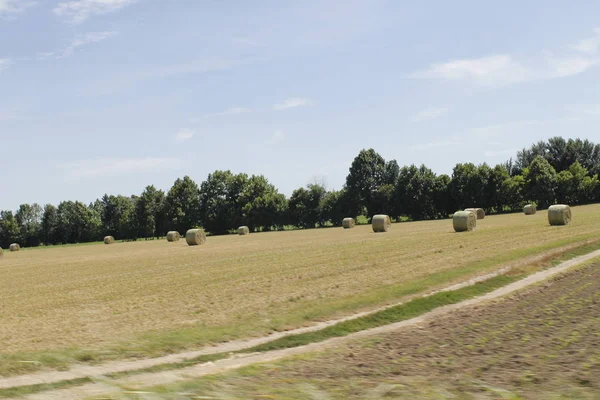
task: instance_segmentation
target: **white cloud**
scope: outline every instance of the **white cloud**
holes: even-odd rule
[[[600,50],[600,27],[593,30],[596,34],[596,36],[584,39],[583,39],[571,47],[573,49],[579,52],[591,55],[597,54]]]
[[[73,23],[82,23],[90,17],[94,15],[101,15],[117,11],[140,0],[77,0],[73,1],[60,2],[53,10],[56,15],[68,18]]]
[[[111,30],[106,32],[94,32],[88,33],[81,37],[75,39],[64,49],[57,53],[53,52],[41,53],[38,54],[38,59],[45,59],[50,57],[63,58],[71,56],[75,51],[77,49],[84,46],[100,42],[115,36],[119,33]]]
[[[409,146],[410,151],[415,151],[420,150],[418,151],[426,150],[434,148],[442,148],[449,147],[461,144],[461,141],[456,138],[448,139],[443,139],[439,138],[441,139],[436,139],[428,142],[422,143],[417,144]]]
[[[189,121],[193,123],[198,122],[203,119],[213,117],[218,117],[222,116],[235,115],[244,113],[248,113],[252,111],[250,108],[242,107],[232,107],[221,112],[205,114],[200,117],[190,118]]]
[[[0,59],[0,72],[10,67],[13,63],[14,62],[10,59],[6,58],[2,59]]]
[[[541,52],[528,58],[521,57],[517,58],[508,54],[500,54],[476,58],[459,59],[441,63],[436,63],[424,70],[413,73],[411,77],[416,78],[439,79],[443,80],[468,82],[485,86],[500,86],[524,82],[562,78],[576,75],[582,73],[599,64],[600,60],[596,53],[600,52],[600,30],[595,30],[597,37],[586,39],[569,48],[581,54],[570,54],[564,50],[556,54],[549,52]]]
[[[311,103],[312,102],[308,99],[302,98],[289,98],[280,103],[276,104],[273,106],[273,110],[277,110],[278,111],[287,109],[292,108],[300,107],[310,105]]]
[[[491,158],[498,157],[504,157],[514,155],[521,149],[517,148],[510,148],[512,149],[496,150],[486,150],[484,153],[485,157]]]
[[[575,114],[582,114],[596,116],[600,116],[600,104],[579,104],[575,105],[570,105],[566,107],[568,111],[570,111]]]
[[[58,166],[64,170],[66,175],[76,178],[97,177],[102,177],[120,175],[132,173],[146,172],[161,169],[178,169],[182,166],[180,160],[171,158],[160,158],[146,157],[148,158],[116,159],[107,159],[85,160]]]
[[[276,130],[272,135],[269,141],[269,143],[274,144],[280,143],[280,142],[284,141],[286,137],[285,133],[281,130]]]
[[[425,109],[416,114],[413,120],[417,122],[420,121],[430,120],[435,119],[443,115],[447,114],[448,110],[446,107],[433,107],[435,108],[431,108]]]
[[[16,14],[20,13],[24,11],[28,8],[33,6],[37,4],[37,1],[15,0],[0,0],[0,16],[3,15]]]
[[[450,80],[463,80],[472,81],[480,84],[489,85],[507,84],[526,80],[530,78],[530,71],[507,55],[496,55],[479,58],[456,60],[444,63],[434,64],[426,70],[415,73],[412,77],[419,78],[428,78]]]
[[[182,142],[186,141],[190,139],[195,135],[195,131],[192,130],[187,128],[184,128],[179,131],[175,136],[176,141],[178,142]]]

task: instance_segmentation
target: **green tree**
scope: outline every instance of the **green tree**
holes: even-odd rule
[[[143,238],[154,237],[158,237],[164,234],[163,230],[165,223],[164,210],[165,196],[163,191],[157,189],[152,185],[146,187],[140,196],[137,200],[135,207],[134,223],[137,237]]]
[[[487,181],[486,173],[490,168],[486,166],[482,168],[471,163],[459,164],[454,167],[453,171],[452,180],[450,186],[450,194],[456,206],[460,209],[471,207],[485,207],[485,189]]]
[[[403,167],[400,172],[396,187],[396,201],[397,207],[400,213],[407,216],[413,220],[432,219],[439,217],[440,213],[436,205],[436,192],[438,189],[438,182],[435,173],[424,165],[421,165],[418,169],[414,164],[409,167]]]
[[[288,205],[285,196],[278,191],[263,175],[252,175],[248,180],[244,188],[239,201],[243,215],[243,219],[251,230],[269,230],[283,227],[285,219],[284,216]]]
[[[187,175],[182,179],[177,179],[172,187],[167,194],[165,202],[166,216],[169,223],[169,229],[174,229],[184,234],[188,229],[198,226],[201,222],[200,203],[200,191],[197,184]]]
[[[12,211],[0,211],[0,247],[7,248],[10,244],[15,242],[18,243],[21,241],[19,224],[14,216]]]
[[[382,156],[372,149],[368,150],[361,150],[358,156],[354,159],[350,168],[349,174],[346,179],[346,189],[350,203],[349,206],[354,217],[362,213],[364,209],[371,210],[374,208],[372,203],[375,193],[379,187],[386,183],[386,163]],[[390,166],[388,170],[387,178],[390,179],[392,166]]]
[[[208,231],[214,234],[223,234],[244,224],[241,200],[241,196],[248,182],[248,178],[246,174],[235,175],[228,171],[221,171],[217,170],[208,176],[207,180],[203,182],[200,187],[200,215],[203,226]]]
[[[555,202],[555,196],[557,179],[557,175],[555,170],[545,158],[541,156],[536,156],[528,167],[524,169],[523,174],[525,181],[525,195],[527,199],[537,202],[538,206],[543,209],[548,207]]]
[[[344,190],[338,191],[328,191],[322,198],[320,207],[321,209],[321,220],[331,222],[335,226],[342,226],[342,220],[347,216],[346,194]]]
[[[20,244],[26,247],[38,246],[41,242],[41,232],[42,208],[36,203],[32,204],[21,204],[15,215],[15,218],[20,228],[20,236],[22,243]]]
[[[485,203],[489,209],[493,209],[497,212],[502,212],[505,204],[502,194],[502,185],[510,176],[509,172],[504,165],[497,165],[489,171],[489,175],[484,189]]]
[[[522,175],[518,175],[505,179],[502,183],[500,189],[500,202],[511,211],[517,211],[521,210],[524,205],[524,191],[525,181]]]
[[[57,208],[53,205],[47,204],[44,208],[41,225],[41,238],[43,243],[47,245],[52,245],[60,243],[60,238],[58,234],[58,226],[59,222]]]

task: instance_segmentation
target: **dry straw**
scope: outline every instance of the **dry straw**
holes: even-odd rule
[[[240,226],[238,229],[238,234],[241,235],[249,235],[250,232],[248,227],[246,226]]]
[[[477,222],[477,218],[475,212],[471,211],[457,211],[453,216],[453,227],[456,232],[463,232],[475,230]]]
[[[375,215],[372,219],[372,228],[374,232],[387,232],[389,229],[391,225],[391,220],[389,216],[387,215]]]
[[[527,204],[526,206],[525,204],[523,211],[525,215],[532,215],[536,214],[537,210],[536,205],[534,204]]]
[[[570,223],[572,218],[570,207],[567,205],[560,204],[556,205],[552,205],[548,210],[548,220],[550,225],[566,225]]]
[[[113,236],[105,236],[104,239],[104,244],[113,244],[115,240]]]
[[[179,241],[179,240],[181,237],[180,233],[177,231],[169,231],[166,237],[168,242],[172,242]]]
[[[353,218],[347,217],[349,218],[344,218],[342,222],[342,225],[344,229],[350,229],[355,227],[355,222],[354,218]]]
[[[203,229],[191,229],[186,232],[186,241],[189,246],[201,245],[201,244],[205,243],[206,239],[206,237],[205,233]]]
[[[9,249],[9,251],[13,252],[20,251],[20,245],[16,243],[12,243],[14,244],[10,244]]]
[[[484,219],[485,217],[485,213],[483,209],[481,208],[468,208],[463,211],[470,211],[475,213],[477,219]]]

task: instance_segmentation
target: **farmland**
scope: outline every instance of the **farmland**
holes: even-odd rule
[[[37,360],[44,366],[62,368],[74,361],[95,362],[118,358],[151,356],[236,338],[254,336],[291,328],[389,303],[489,271],[502,264],[556,247],[599,237],[600,231],[600,205],[573,208],[573,223],[564,227],[548,227],[545,212],[526,217],[521,214],[492,216],[478,222],[477,231],[456,235],[449,220],[395,224],[387,234],[374,234],[369,226],[359,226],[352,230],[326,229],[212,237],[203,246],[189,247],[183,241],[169,243],[165,240],[24,250],[18,253],[7,253],[0,263],[0,306],[1,374],[8,375],[26,371],[41,364],[20,363],[24,360]]]
[[[285,361],[249,367],[238,371],[155,389],[166,398],[195,398],[199,395],[220,398],[267,398],[290,399],[319,398],[343,399],[352,398],[386,398],[411,399],[415,398],[514,399],[596,399],[600,388],[597,378],[600,374],[600,310],[597,306],[600,299],[600,264],[596,263],[567,272],[543,284],[525,289],[499,301],[457,310],[421,326],[348,342],[319,354],[313,353]],[[188,396],[175,396],[184,392]]]

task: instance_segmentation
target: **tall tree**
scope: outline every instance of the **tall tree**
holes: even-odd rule
[[[42,208],[36,203],[32,204],[21,204],[15,215],[16,220],[20,227],[20,235],[22,243],[21,244],[27,247],[38,246],[41,242],[41,236],[40,232],[42,216]]]
[[[180,232],[185,232],[189,229],[200,225],[201,221],[200,212],[200,191],[197,184],[187,175],[182,179],[177,179],[172,187],[167,194],[165,202],[166,212],[166,217],[170,222],[171,228]]]
[[[54,205],[48,204],[44,208],[41,225],[41,234],[42,242],[46,245],[52,245],[60,243],[60,238],[58,234],[58,226],[59,222],[57,209]]]
[[[386,164],[384,158],[372,149],[362,150],[353,161],[348,175],[346,179],[346,188],[354,217],[362,213],[364,209],[371,210],[374,208],[372,203],[375,194],[379,187],[386,183],[386,176],[389,180],[392,175],[393,166],[389,165],[386,175]]]
[[[525,194],[528,200],[536,201],[540,208],[546,208],[555,201],[556,184],[557,180],[556,171],[544,157],[540,156],[536,156],[528,167],[524,169],[523,174],[525,182]]]

